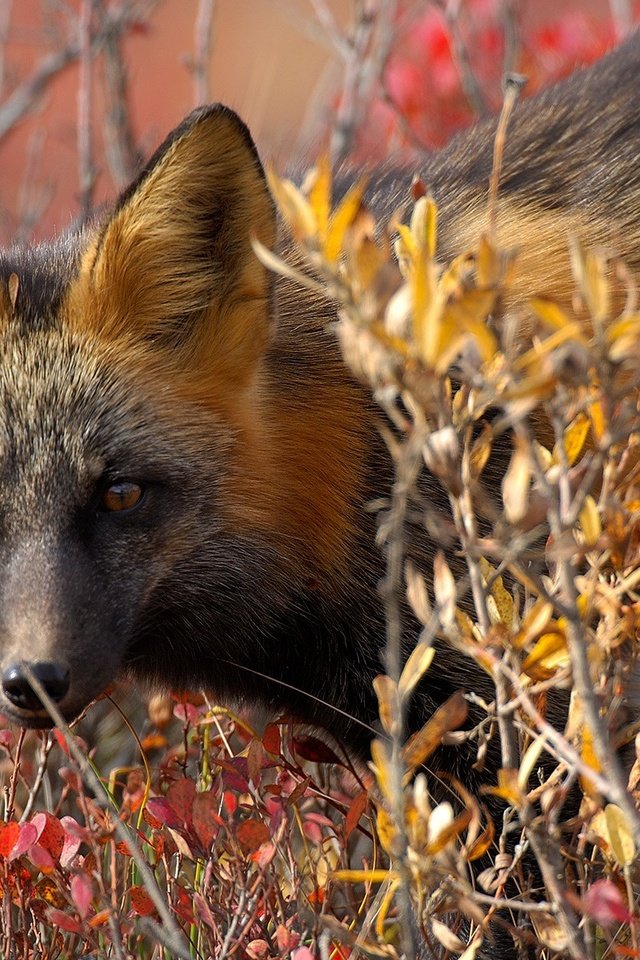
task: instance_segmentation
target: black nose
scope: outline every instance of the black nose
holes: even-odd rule
[[[37,695],[33,690],[24,672],[21,663],[9,665],[2,675],[2,687],[5,694],[11,703],[24,710],[34,711],[43,709],[43,705]],[[70,679],[69,670],[61,665],[48,662],[37,662],[29,665],[34,676],[39,680],[49,697],[55,702],[61,701],[68,691]]]

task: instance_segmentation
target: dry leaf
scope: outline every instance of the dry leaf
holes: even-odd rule
[[[505,514],[509,523],[517,524],[524,518],[527,512],[530,491],[531,477],[529,454],[527,446],[516,437],[514,450],[509,465],[502,482],[502,495]]]

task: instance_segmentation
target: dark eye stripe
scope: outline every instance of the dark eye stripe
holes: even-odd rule
[[[137,506],[141,502],[144,491],[141,485],[131,481],[124,480],[120,480],[105,488],[101,497],[101,505],[102,509],[108,512],[119,512],[131,510]]]

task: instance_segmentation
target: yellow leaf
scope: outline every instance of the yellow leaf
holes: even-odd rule
[[[512,597],[504,587],[502,577],[495,577],[495,570],[485,558],[480,558],[480,567],[485,587],[492,581],[487,602],[488,610],[492,623],[502,623],[509,628],[512,626],[515,611]]]
[[[528,788],[529,781],[532,773],[545,747],[545,741],[544,737],[539,736],[529,745],[522,758],[518,772],[518,787],[520,791],[525,792]]]
[[[409,260],[411,263],[415,262],[417,255],[417,246],[413,235],[409,227],[403,224],[398,224],[397,229],[399,236],[399,245],[398,255],[400,259],[404,258]]]
[[[458,335],[463,332],[469,334],[474,340],[483,360],[487,362],[493,358],[497,350],[497,342],[486,321],[495,301],[495,293],[491,290],[468,290],[455,299],[449,300],[443,314],[443,324],[451,324],[453,332]]]
[[[381,805],[377,810],[376,825],[376,831],[381,844],[386,853],[392,857],[397,856],[397,848],[398,832],[391,817]]]
[[[512,646],[517,650],[527,646],[530,642],[539,636],[547,627],[551,619],[553,612],[553,607],[551,603],[539,598],[527,612],[522,620],[520,628],[518,632],[512,641]]]
[[[601,772],[601,766],[596,753],[593,741],[593,737],[589,725],[583,722],[581,729],[581,743],[580,754],[584,763],[593,770],[597,772]],[[597,791],[588,777],[580,777],[581,786],[585,794],[592,797],[597,795]]]
[[[534,681],[541,681],[551,678],[561,667],[565,666],[570,662],[566,644],[566,638],[564,633],[560,631],[552,631],[542,635],[531,652],[525,659],[522,666],[523,671]]]
[[[393,797],[393,792],[391,784],[391,775],[389,749],[386,742],[378,738],[372,740],[371,749],[371,765],[377,781],[378,786],[383,797],[391,804]]]
[[[346,232],[355,220],[361,207],[363,194],[366,186],[366,180],[363,178],[353,185],[347,192],[330,218],[328,226],[327,237],[324,252],[327,261],[332,264],[336,262],[341,252]]]
[[[397,876],[393,871],[378,869],[367,870],[346,869],[335,871],[331,874],[331,878],[337,881],[352,883],[382,883],[389,880],[394,880]]]
[[[491,453],[493,436],[493,432],[490,424],[485,422],[480,433],[473,444],[470,455],[470,462],[472,477],[475,479],[480,476],[484,469]]]
[[[497,787],[491,788],[487,788],[485,792],[499,797],[512,806],[519,806],[522,799],[522,793],[518,784],[518,770],[501,768],[498,772],[498,783]]]
[[[280,179],[273,171],[268,171],[267,175],[270,188],[282,215],[289,224],[297,240],[302,240],[314,237],[317,232],[317,223],[312,207],[299,189],[290,180]]]
[[[376,919],[375,928],[376,934],[379,940],[384,942],[386,929],[385,925],[395,892],[400,883],[400,878],[394,875],[394,879],[390,882],[389,886],[384,894],[383,898],[378,910]]]
[[[430,666],[435,654],[433,646],[421,640],[415,647],[408,659],[402,671],[399,683],[398,691],[401,698],[407,697],[414,689]]]
[[[471,809],[464,809],[459,815],[454,818],[452,809],[450,804],[445,802],[438,805],[434,810],[429,820],[429,843],[426,850],[427,855],[436,855],[440,852],[461,834],[468,826],[473,815]]]
[[[402,749],[402,758],[409,772],[425,762],[441,744],[443,735],[450,731],[458,729],[466,720],[468,709],[467,703],[462,692],[457,690],[442,706],[438,707],[425,725],[418,731],[411,736]]]
[[[552,352],[564,343],[572,339],[581,340],[581,327],[578,321],[572,321],[566,326],[550,335],[540,342],[535,342],[533,346],[514,361],[513,365],[515,370],[525,370],[533,365],[538,364],[541,358]]]
[[[432,612],[424,576],[419,572],[411,561],[407,561],[405,568],[405,576],[407,584],[407,598],[413,612],[419,621],[423,626],[427,623],[431,616]]]
[[[433,933],[436,938],[446,950],[459,954],[465,949],[465,945],[450,928],[436,918],[432,918],[430,922],[430,926]]]
[[[385,730],[392,737],[397,735],[399,720],[398,688],[394,680],[386,675],[377,675],[373,681],[373,686],[378,699],[380,719]]]
[[[571,466],[576,462],[584,447],[590,428],[590,419],[583,413],[579,413],[565,430],[563,441],[566,458],[568,465]],[[560,461],[559,456],[559,451],[556,444],[553,453],[553,463],[557,465]]]
[[[358,244],[352,252],[353,262],[355,269],[356,275],[361,285],[362,289],[367,289],[372,285],[377,274],[384,262],[383,254],[372,239],[364,238]]]
[[[444,346],[442,342],[442,320],[446,297],[435,286],[435,268],[433,262],[421,256],[417,261],[413,270],[411,287],[413,295],[414,317],[414,336],[419,357],[432,369],[438,362],[442,362],[441,356]]]
[[[602,530],[598,508],[595,501],[591,495],[586,495],[579,519],[583,535],[587,546],[592,546],[596,544],[601,534]]]
[[[322,243],[326,242],[331,204],[331,167],[329,157],[325,155],[319,159],[316,167],[311,176],[311,185],[308,191],[308,202],[315,219],[317,233]]]
[[[435,257],[437,221],[437,209],[433,199],[426,195],[418,198],[414,206],[411,217],[411,231],[417,251],[422,255],[431,258]]]
[[[604,413],[601,402],[595,399],[589,406],[589,415],[594,436],[597,441],[600,441],[604,435],[605,431],[605,424]]]
[[[537,441],[534,441],[533,447],[534,446],[538,460],[545,472],[553,465],[553,456],[551,451]]]
[[[502,482],[502,492],[505,516],[510,524],[518,524],[526,514],[529,500],[531,473],[528,447],[516,436],[514,450],[508,467]]]
[[[610,287],[607,275],[607,268],[605,258],[589,250],[585,251],[578,239],[574,238],[571,244],[571,259],[573,271],[580,291],[584,297],[593,320],[601,324],[610,314]]]
[[[534,297],[528,302],[536,316],[549,327],[555,330],[562,330],[573,322],[556,302],[539,297]]]
[[[479,239],[476,267],[476,273],[478,286],[482,288],[488,288],[493,287],[499,282],[501,274],[501,260],[495,249],[484,233]]]
[[[607,838],[615,859],[620,866],[624,867],[633,864],[635,859],[635,846],[630,825],[623,811],[617,806],[609,803],[604,810],[608,836]]]
[[[442,551],[438,551],[434,559],[434,578],[433,582],[435,598],[439,608],[438,612],[442,623],[445,628],[452,628],[455,624],[455,619],[457,596],[455,581]]]

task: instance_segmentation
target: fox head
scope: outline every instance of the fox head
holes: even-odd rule
[[[252,252],[253,236],[271,249],[277,239],[274,209],[257,153],[245,126],[229,109],[216,105],[195,111],[171,134],[102,224],[79,237],[0,257],[0,711],[28,726],[50,723],[24,672],[27,664],[67,718],[76,714],[125,668],[148,679],[211,687],[224,674],[223,689],[241,693],[244,681],[225,665],[241,661],[268,672],[274,658],[268,639],[306,590],[336,558],[343,531],[331,532],[342,509],[333,502],[352,495],[350,486],[330,497],[332,479],[323,465],[318,482],[311,480],[299,454],[313,439],[314,427],[300,414],[297,440],[272,413],[274,405],[297,402],[266,368],[274,326],[273,279]],[[319,430],[314,444],[325,461],[340,454],[339,441]],[[305,564],[293,559],[291,544],[306,538],[310,545]],[[300,497],[317,500],[317,482],[327,486],[316,505],[300,506]],[[286,487],[291,474],[299,490],[297,500]]]

